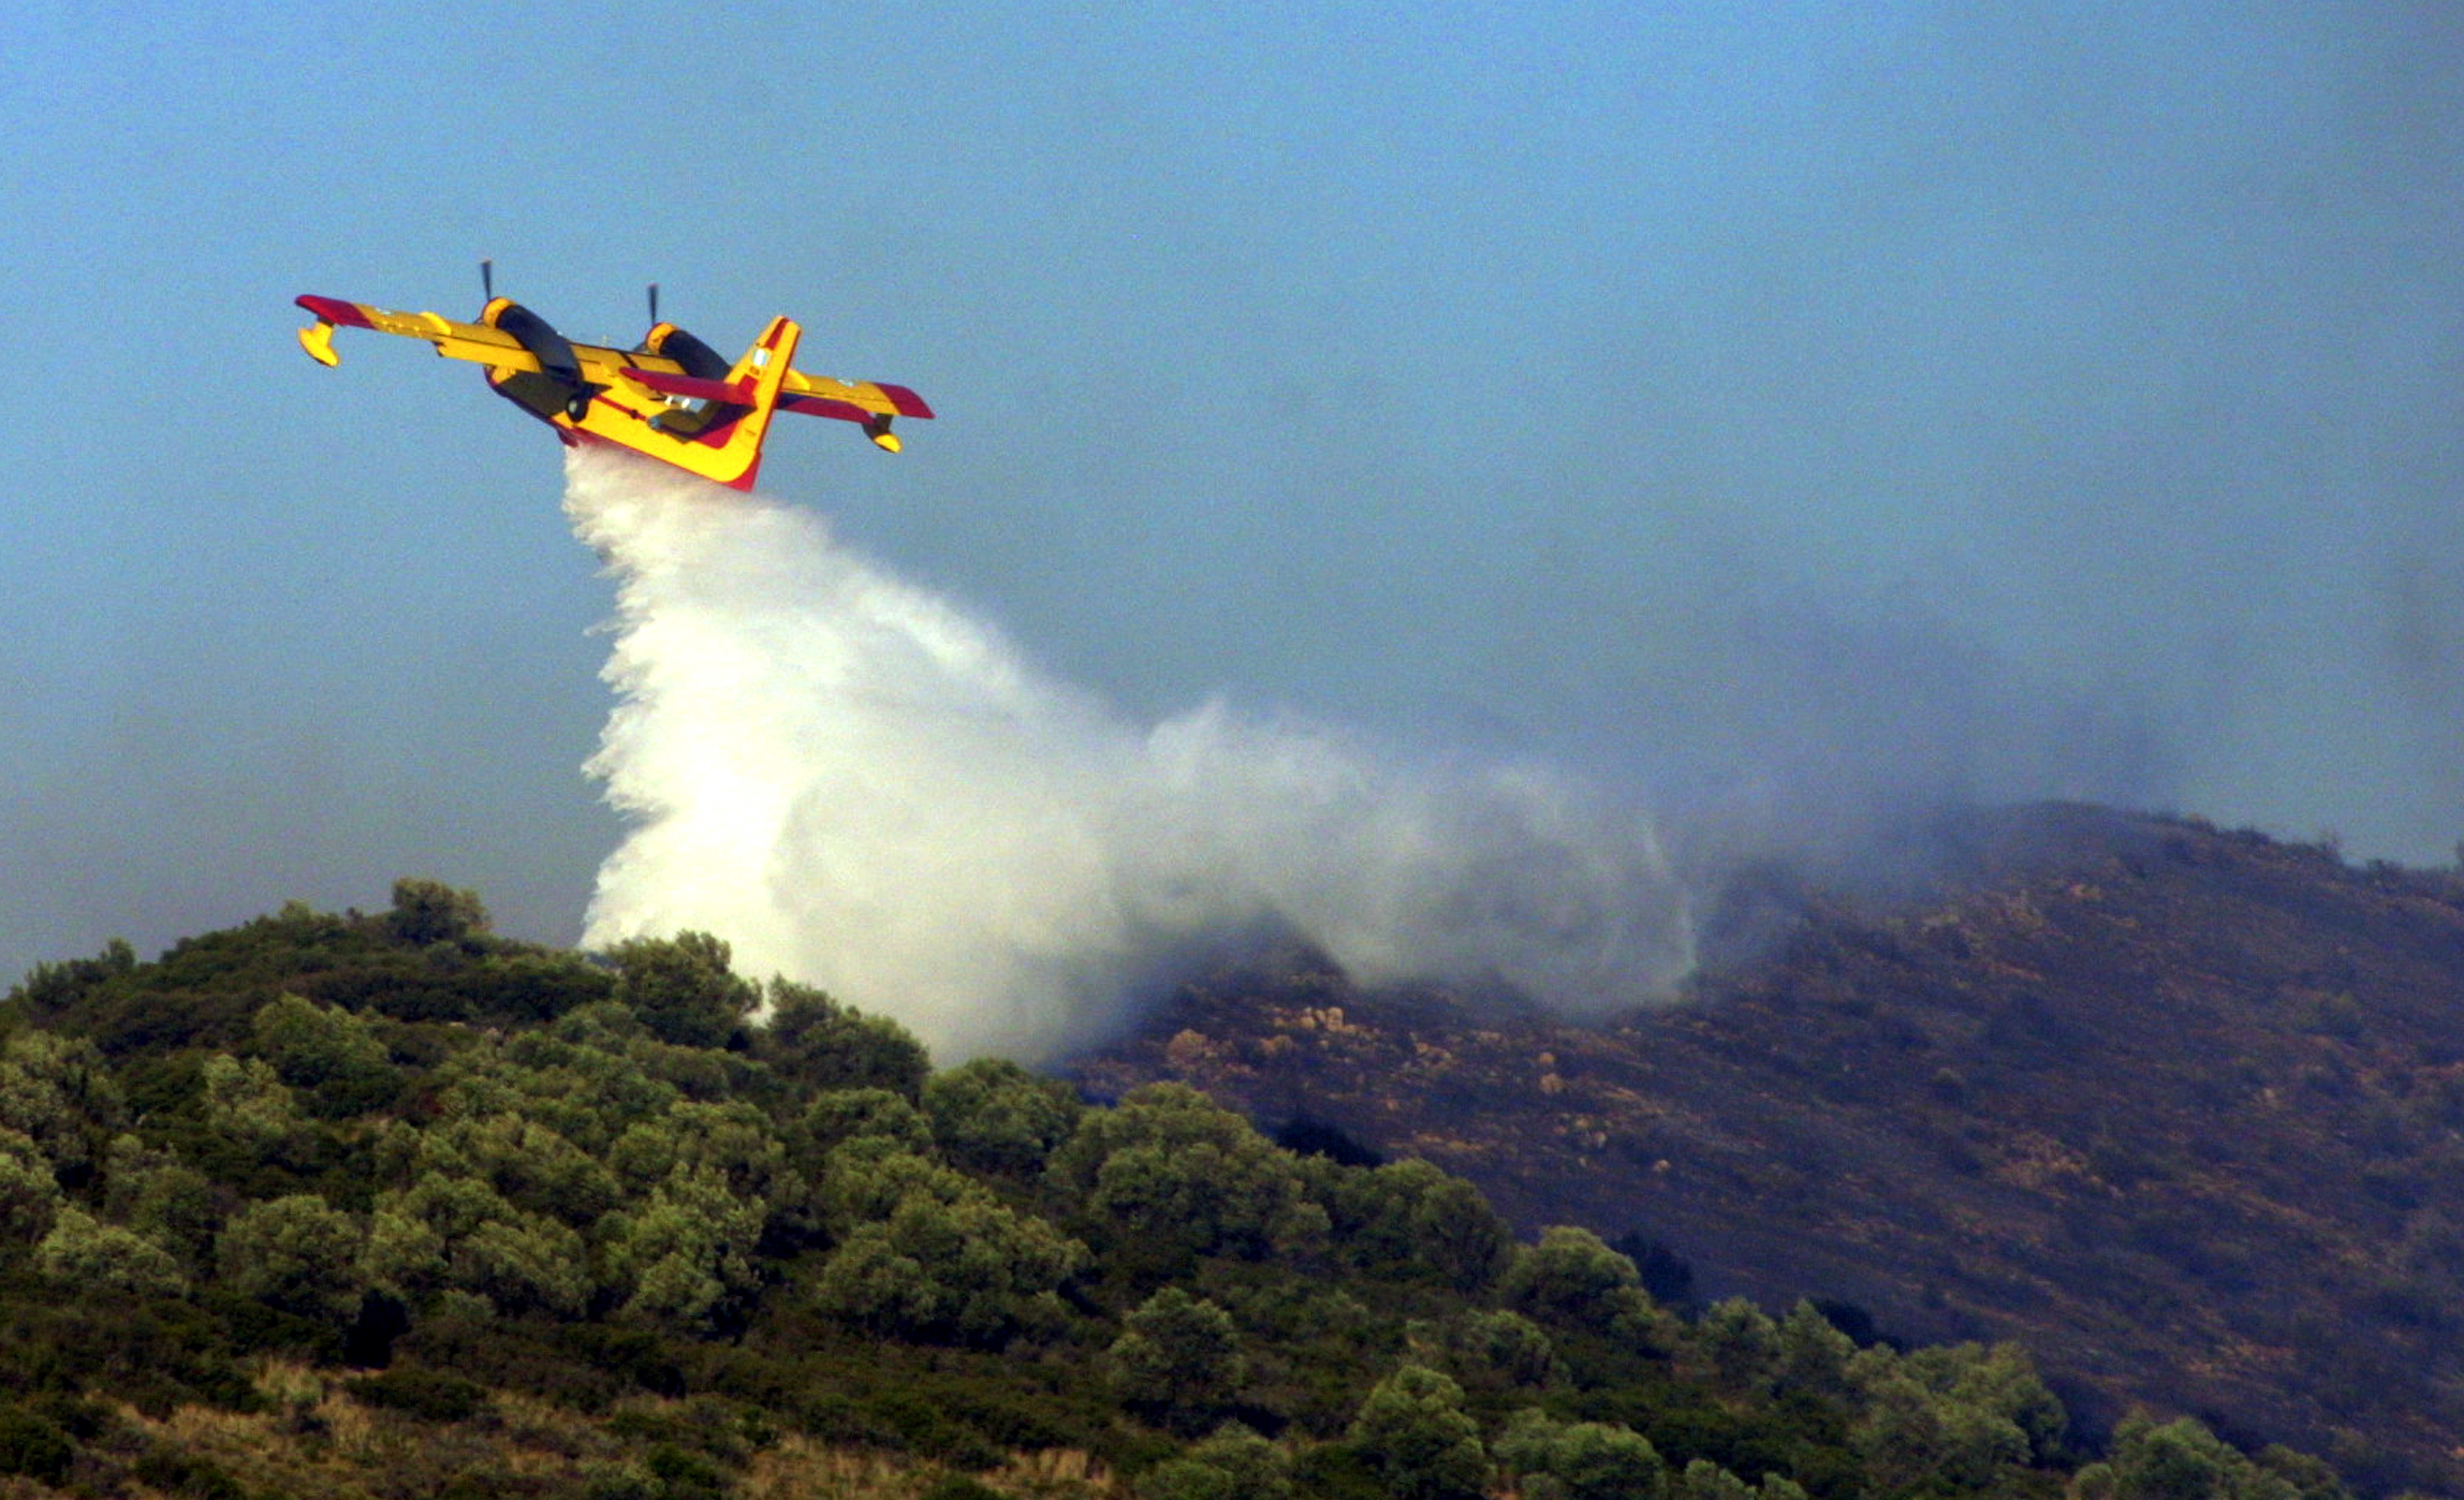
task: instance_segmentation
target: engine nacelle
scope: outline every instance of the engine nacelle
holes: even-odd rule
[[[641,351],[674,360],[686,375],[702,380],[724,380],[732,371],[731,362],[694,336],[671,323],[660,322],[653,326],[644,339]]]
[[[545,320],[509,298],[492,298],[482,312],[481,322],[510,336],[539,361],[541,369],[490,377],[495,392],[546,422],[560,414],[580,422],[600,388],[585,381],[573,345]]]
[[[725,381],[732,373],[731,362],[701,340],[672,323],[658,322],[647,333],[639,351],[673,360],[687,376],[705,380]],[[750,408],[721,402],[682,402],[671,397],[671,409],[653,418],[652,425],[662,432],[676,437],[697,437],[743,415]]]

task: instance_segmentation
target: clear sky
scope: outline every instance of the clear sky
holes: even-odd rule
[[[781,311],[804,322],[803,366],[914,385],[942,413],[891,460],[832,423],[774,433],[763,489],[817,511],[866,554],[995,621],[1052,674],[1147,720],[1219,694],[1449,750],[1546,757],[1620,786],[1698,840],[1814,837],[1907,797],[2085,795],[2343,838],[2348,854],[2443,861],[2464,835],[2464,12],[2448,4],[1568,4],[322,5],[32,0],[0,18],[0,322],[15,358],[10,474],[0,529],[0,975],[126,936],[143,949],[283,902],[376,906],[404,873],[477,887],[514,933],[569,942],[619,826],[581,770],[605,722],[608,586],[560,513],[560,459],[547,433],[414,344],[345,333],[332,372],[292,343],[300,292],[471,315],[477,261],[572,337],[630,343],[652,278],[669,315],[727,350]]]

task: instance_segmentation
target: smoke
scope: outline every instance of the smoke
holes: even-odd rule
[[[613,651],[603,674],[619,698],[588,770],[632,826],[600,871],[583,940],[593,946],[693,927],[727,938],[746,972],[779,972],[902,1020],[945,1056],[993,1051],[1040,1057],[1101,1033],[1158,962],[1215,936],[1275,923],[1299,930],[1364,981],[1409,977],[1506,983],[1559,1009],[1595,1012],[1661,994],[1691,964],[1687,905],[1647,816],[1546,767],[1408,753],[1327,726],[1243,714],[1218,701],[1149,728],[1035,668],[995,628],[838,545],[816,514],[734,494],[624,454],[581,450],[568,456],[567,513],[618,582]]]

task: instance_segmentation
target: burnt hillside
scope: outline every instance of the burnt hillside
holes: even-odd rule
[[[1914,1338],[2016,1337],[2035,1350],[2082,1417],[2111,1419],[2137,1402],[2201,1415],[2227,1431],[2304,1441],[2368,1481],[2464,1488],[2464,879],[2344,863],[2328,849],[2079,807],[2044,807],[1969,830],[1971,875],[1957,889],[1882,911],[1769,878],[1740,886],[1715,924],[1770,933],[1759,957],[1705,971],[1683,1003],[1591,1029],[1438,991],[1367,992],[1304,953],[1226,969],[1186,989],[1141,1034],[1079,1064],[1082,1082],[1101,1094],[1157,1077],[1188,1080],[1266,1122],[1314,1116],[1383,1152],[1419,1156],[1471,1178],[1523,1228],[1562,1221],[1662,1243],[1693,1265],[1698,1294],[1743,1293],[1775,1308],[1808,1293],[1861,1305],[1883,1328]]]

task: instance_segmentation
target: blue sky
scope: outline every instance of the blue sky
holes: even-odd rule
[[[0,972],[129,936],[143,949],[282,902],[378,905],[397,874],[477,886],[511,931],[569,941],[618,826],[580,771],[604,723],[606,584],[559,514],[560,467],[547,434],[414,345],[345,334],[338,372],[300,357],[288,300],[303,291],[466,315],[478,306],[474,260],[574,337],[630,341],[651,278],[669,315],[726,349],[781,311],[805,323],[803,365],[914,385],[943,413],[892,460],[824,423],[774,435],[764,489],[820,511],[869,555],[996,620],[1050,671],[1148,719],[1220,693],[1445,750],[1546,757],[1619,786],[1704,842],[1821,837],[1910,798],[2083,795],[2199,813],[2416,862],[2447,859],[2464,833],[2460,397],[2464,397],[2464,24],[2447,5],[1364,5],[832,7],[116,5],[34,3],[0,18],[0,317],[17,351],[13,479],[0,522]]]

